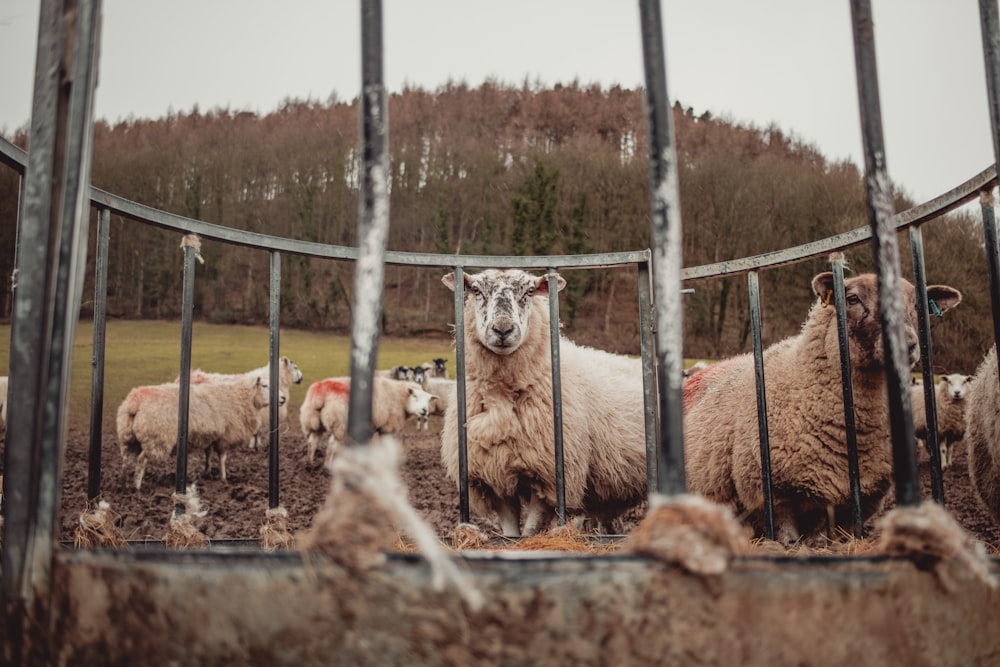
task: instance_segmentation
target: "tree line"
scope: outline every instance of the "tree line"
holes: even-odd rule
[[[416,252],[509,255],[573,254],[635,250],[650,247],[650,200],[644,90],[616,87],[488,83],[475,87],[453,82],[432,91],[412,86],[388,97],[390,167],[390,249]],[[325,101],[287,99],[267,115],[219,109],[173,112],[160,119],[126,119],[95,123],[92,180],[97,186],[143,204],[228,227],[323,243],[352,246],[356,240],[360,171],[358,102],[332,97]],[[852,162],[827,160],[816,148],[775,126],[758,127],[694,111],[674,104],[685,267],[754,255],[822,238],[867,224],[862,174]],[[981,232],[975,216],[959,212],[925,226],[929,281],[954,285],[965,293],[965,304],[934,326],[935,356],[943,370],[970,372],[992,339]],[[112,217],[107,313],[119,318],[177,318],[180,312],[181,257],[177,235]],[[635,270],[570,271],[560,310],[566,333],[578,341],[626,353],[639,351]],[[259,324],[268,320],[268,254],[206,241],[196,280],[195,316],[208,321]],[[345,332],[349,329],[353,265],[288,255],[282,258],[282,325]],[[750,329],[744,276],[693,283],[694,293],[685,296],[685,355],[713,358],[748,350]],[[383,331],[396,335],[447,335],[454,317],[439,269],[387,267]],[[796,332],[811,301],[810,277],[828,266],[821,260],[761,273],[765,343]],[[18,182],[12,171],[0,169],[0,206],[2,247],[14,248]],[[872,267],[867,245],[847,253],[857,272]],[[0,256],[0,271],[11,276],[14,252]],[[26,149],[30,140],[23,128],[12,139]],[[908,244],[903,236],[904,276],[909,269]],[[3,314],[10,316],[10,289],[8,283]],[[897,211],[913,205],[900,195]]]

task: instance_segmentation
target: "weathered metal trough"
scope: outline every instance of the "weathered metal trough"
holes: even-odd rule
[[[673,664],[752,665],[801,664],[815,665],[880,664],[960,665],[989,664],[1000,656],[1000,616],[995,593],[957,570],[947,583],[904,560],[861,558],[747,558],[738,561],[722,576],[705,578],[643,558],[616,556],[591,557],[486,555],[457,557],[487,601],[480,610],[470,610],[454,590],[433,591],[428,568],[418,556],[392,555],[383,566],[363,573],[349,571],[318,557],[305,562],[299,554],[263,555],[248,550],[229,553],[69,552],[56,555],[52,575],[52,620],[45,627],[29,623],[23,638],[33,663],[116,665],[274,664],[483,665],[573,664],[586,665]]]

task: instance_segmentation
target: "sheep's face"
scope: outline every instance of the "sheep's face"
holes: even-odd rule
[[[951,400],[956,401],[964,399],[970,387],[973,380],[972,376],[960,374],[950,374],[941,377],[939,384],[940,390],[944,396]]]
[[[408,415],[424,417],[428,416],[430,409],[430,403],[433,395],[425,391],[417,383],[408,382],[408,393],[405,411]]]
[[[466,293],[466,303],[473,302],[476,333],[478,339],[486,348],[499,355],[509,355],[516,351],[524,341],[530,327],[531,301],[534,296],[549,293],[547,276],[536,277],[520,270],[490,270],[477,274],[463,274]],[[454,291],[454,274],[447,274],[442,281]],[[557,276],[557,284],[560,291],[565,285],[565,279]]]
[[[296,363],[287,357],[282,357],[281,362],[284,366],[286,375],[291,378],[292,383],[298,384],[302,382],[303,378],[303,375]]]
[[[853,366],[863,370],[877,370],[885,367],[881,309],[878,294],[877,275],[868,273],[844,280],[847,325],[851,360]],[[920,358],[915,291],[913,284],[902,278],[900,284],[906,318],[904,324],[905,338],[910,366],[916,364]],[[961,294],[951,287],[940,285],[927,286],[928,301],[934,304],[935,314],[941,314],[961,302]],[[828,272],[817,275],[813,281],[813,289],[822,302],[832,304],[833,274]],[[832,316],[830,320],[831,334],[836,341],[836,317]]]
[[[256,378],[255,381],[253,396],[253,404],[256,409],[260,409],[268,406],[270,398],[269,389],[269,385],[261,380],[260,378]]]

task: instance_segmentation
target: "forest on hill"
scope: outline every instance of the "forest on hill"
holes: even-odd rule
[[[546,255],[638,250],[650,247],[650,202],[644,91],[616,87],[485,83],[475,88],[454,82],[432,91],[412,87],[389,96],[390,218],[389,248],[402,251],[500,255]],[[92,180],[96,186],[144,204],[211,223],[279,236],[351,247],[356,241],[360,165],[358,102],[331,99],[326,102],[287,100],[265,115],[221,109],[172,113],[164,118],[95,123]],[[817,149],[776,126],[754,127],[674,104],[685,267],[754,255],[819,239],[867,224],[862,175],[854,163],[827,160]],[[961,211],[924,225],[928,281],[955,286],[965,294],[964,304],[933,325],[935,362],[946,372],[972,372],[993,338],[979,216]],[[182,258],[177,235],[112,216],[107,313],[116,318],[179,318]],[[634,354],[639,348],[635,270],[569,270],[560,308],[566,334],[579,342]],[[268,317],[268,253],[206,241],[197,270],[195,316],[210,322],[264,324]],[[353,265],[348,263],[286,255],[282,257],[281,326],[349,331]],[[693,283],[696,292],[685,297],[685,356],[714,358],[748,350],[750,339],[746,278],[740,276]],[[389,266],[386,273],[384,332],[395,335],[448,335],[454,318],[451,295],[440,283],[442,270]],[[811,303],[810,280],[828,264],[820,259],[760,274],[765,344],[797,332]],[[18,183],[14,172],[0,168],[1,274],[12,275]],[[847,252],[854,271],[871,269],[871,249],[866,245]],[[904,276],[911,276],[908,239],[900,237]],[[2,315],[10,317],[10,281],[6,281]],[[21,147],[29,147],[23,128],[11,139]],[[92,286],[85,287],[84,314],[90,313]],[[900,195],[897,211],[914,204]]]

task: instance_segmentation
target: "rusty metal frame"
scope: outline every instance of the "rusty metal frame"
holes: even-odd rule
[[[941,215],[997,184],[995,165],[935,200],[894,216],[889,208],[870,7],[866,0],[851,1],[869,200],[869,228],[765,255],[689,269],[680,267],[680,215],[659,1],[640,0],[650,133],[652,251],[530,258],[436,255],[384,251],[389,206],[386,184],[387,129],[381,68],[381,2],[362,0],[365,169],[358,249],[320,245],[233,230],[152,210],[88,186],[101,0],[41,1],[30,156],[21,156],[8,142],[0,141],[0,161],[22,172],[23,210],[18,232],[18,273],[11,341],[11,406],[5,454],[5,521],[0,583],[4,662],[9,664],[174,662],[211,663],[267,657],[278,664],[371,660],[376,645],[387,662],[454,656],[521,664],[533,655],[568,655],[567,632],[573,651],[615,659],[696,655],[737,663],[752,651],[759,662],[815,655],[817,635],[829,638],[823,658],[833,664],[856,659],[862,649],[866,658],[961,663],[1000,653],[1000,639],[991,627],[994,604],[982,583],[960,572],[945,584],[901,559],[741,559],[724,575],[707,580],[640,557],[456,556],[488,598],[484,609],[469,609],[453,591],[438,590],[422,557],[391,555],[384,566],[365,575],[297,554],[272,555],[237,547],[191,553],[135,549],[114,552],[59,550],[55,543],[68,372],[85,263],[88,196],[100,211],[216,240],[284,252],[357,261],[355,308],[377,317],[385,264],[439,266],[460,272],[469,267],[567,268],[636,265],[640,274],[640,305],[649,301],[643,278],[652,286],[652,313],[656,367],[658,411],[647,406],[647,425],[658,426],[660,446],[654,472],[661,494],[684,493],[680,387],[682,281],[749,272],[802,260],[871,241],[884,307],[897,496],[901,505],[915,504],[912,432],[897,333],[901,313],[889,288],[900,279],[895,232]],[[377,328],[363,322],[352,329],[351,436],[364,444]],[[996,151],[1000,162],[996,2],[980,1]],[[694,610],[705,623],[705,634],[691,634],[689,624],[675,622]],[[94,618],[111,619],[110,636],[95,634]],[[619,623],[625,608],[643,623]],[[511,622],[520,629],[519,642],[509,642]],[[128,613],[138,605],[159,613]],[[914,626],[927,644],[912,642]],[[276,361],[277,339],[272,337],[272,364]],[[988,576],[1000,578],[995,561]],[[625,645],[610,636],[624,632]],[[653,622],[664,631],[648,633]],[[717,641],[724,627],[728,642]]]

